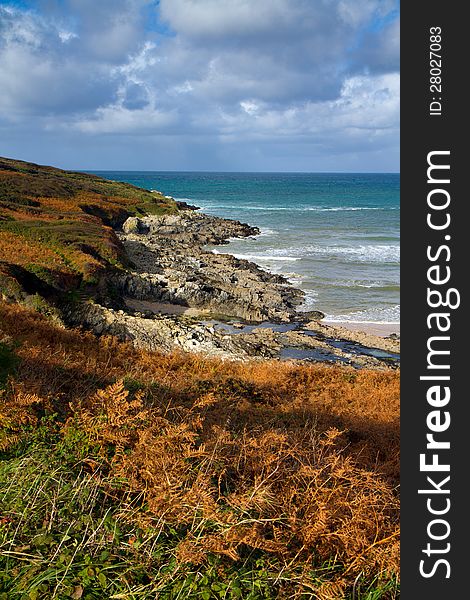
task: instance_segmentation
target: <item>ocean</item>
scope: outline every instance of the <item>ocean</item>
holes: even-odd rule
[[[165,194],[198,206],[206,213],[238,220],[260,228],[261,234],[254,238],[232,240],[229,246],[214,247],[213,252],[227,252],[252,261],[271,272],[283,274],[295,285],[305,291],[305,302],[301,310],[321,310],[328,320],[338,322],[399,324],[400,296],[399,263],[400,259],[399,232],[399,202],[400,174],[266,173],[150,172],[93,172],[108,179],[128,182],[147,189],[157,189]]]

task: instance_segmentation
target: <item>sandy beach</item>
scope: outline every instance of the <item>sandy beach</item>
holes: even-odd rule
[[[363,332],[368,334],[382,337],[386,337],[392,334],[400,335],[400,324],[392,324],[368,322],[366,323],[359,323],[344,321],[340,322],[324,319],[322,323],[336,327],[341,327],[356,332]]]

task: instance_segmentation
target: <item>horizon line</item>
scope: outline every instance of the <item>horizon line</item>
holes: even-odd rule
[[[392,175],[400,175],[401,171],[230,171],[194,170],[178,170],[174,169],[160,170],[143,169],[139,170],[133,169],[98,169],[72,169],[78,172],[108,172],[125,173],[129,172],[142,173],[201,173],[224,174],[337,174],[341,175],[352,174],[370,175],[375,174]],[[66,170],[73,170],[71,169],[63,169]]]
[[[128,172],[147,173],[201,173],[224,174],[336,174],[340,175],[351,174],[370,175],[375,174],[392,175],[400,175],[401,171],[335,171],[331,170],[321,171],[296,171],[292,170],[286,171],[254,171],[246,170],[240,171],[232,170],[228,171],[222,170],[190,170],[186,169],[182,170],[171,169],[163,170],[144,169],[140,170],[132,169],[120,169],[92,168],[94,169],[67,167],[63,166],[59,167],[54,164],[44,163],[39,163],[34,161],[21,158],[15,158],[0,155],[0,159],[15,161],[36,165],[42,167],[48,167],[71,172],[80,172],[84,173],[95,172],[109,172],[124,173]]]

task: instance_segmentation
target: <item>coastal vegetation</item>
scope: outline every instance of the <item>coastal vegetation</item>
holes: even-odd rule
[[[68,292],[80,290],[96,294],[96,287],[108,269],[124,267],[126,256],[113,228],[120,225],[130,216],[169,213],[177,210],[176,203],[160,194],[137,188],[128,184],[110,181],[91,175],[64,171],[0,157],[0,291],[5,297],[16,300],[24,299],[26,295],[37,293],[49,299],[54,299]]]
[[[399,597],[399,373],[394,370],[374,370],[273,360],[230,361],[180,352],[152,352],[109,336],[64,327],[57,308],[61,301],[95,300],[111,293],[105,276],[111,271],[124,270],[130,259],[114,230],[130,216],[179,211],[176,203],[159,194],[81,174],[0,159],[0,533],[0,599],[237,599],[309,598],[323,600],[375,600]]]

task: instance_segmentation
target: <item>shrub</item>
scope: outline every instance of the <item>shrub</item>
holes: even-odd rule
[[[9,597],[64,598],[320,598],[396,598],[398,593],[398,376],[397,372],[347,371],[343,368],[270,362],[230,363],[183,354],[161,355],[86,333],[56,328],[42,316],[13,305],[0,305],[1,335],[14,337],[16,361],[2,399],[3,463],[0,469],[3,538],[0,549],[4,593]]]

